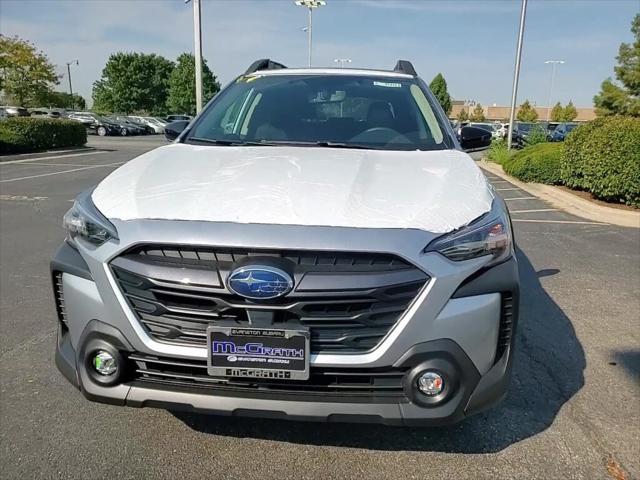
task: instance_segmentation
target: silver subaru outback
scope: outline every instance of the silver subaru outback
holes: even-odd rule
[[[51,263],[58,317],[56,364],[64,376],[90,400],[125,406],[181,409],[225,415],[247,415],[299,420],[372,422],[403,425],[430,425],[457,422],[498,402],[505,395],[512,366],[519,288],[513,237],[507,208],[465,151],[487,147],[491,133],[466,126],[456,136],[432,93],[407,61],[399,61],[393,71],[345,69],[290,69],[272,60],[259,60],[215,97],[192,122],[174,122],[165,129],[171,143],[134,158],[77,199],[63,220],[67,236]]]

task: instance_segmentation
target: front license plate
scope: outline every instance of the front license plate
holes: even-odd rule
[[[305,380],[309,379],[309,362],[310,338],[308,330],[285,330],[281,329],[211,326],[207,330],[208,364],[208,373],[213,376],[265,379]]]

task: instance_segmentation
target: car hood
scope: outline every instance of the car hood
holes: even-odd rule
[[[99,184],[91,196],[96,206],[107,218],[123,220],[152,219],[369,228],[414,228],[436,233],[444,233],[465,225],[490,210],[493,193],[483,174],[467,154],[454,150],[432,151],[390,151],[329,148],[202,146],[173,144],[150,151],[120,167]]]

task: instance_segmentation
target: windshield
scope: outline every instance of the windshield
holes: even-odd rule
[[[566,132],[570,132],[576,128],[577,126],[577,124],[567,124],[565,128],[566,130]]]
[[[189,143],[289,145],[309,145],[398,150],[433,150],[449,148],[443,128],[435,111],[419,85],[412,79],[340,74],[336,75],[272,75],[262,76],[258,73],[241,77],[225,90],[203,114],[184,140]]]
[[[532,129],[532,127],[536,124],[530,123],[520,123],[519,122],[518,127],[519,130],[527,132]]]

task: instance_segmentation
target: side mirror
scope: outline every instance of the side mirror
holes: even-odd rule
[[[164,134],[166,139],[169,141],[174,141],[186,128],[190,122],[185,120],[179,120],[170,123],[165,126]]]
[[[468,151],[478,150],[487,148],[491,145],[492,135],[489,131],[478,127],[470,126],[465,126],[460,129],[460,143],[463,150]]]

